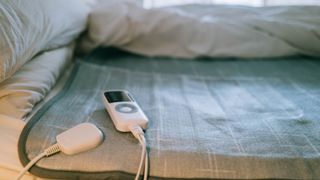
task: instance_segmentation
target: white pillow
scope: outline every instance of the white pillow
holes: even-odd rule
[[[87,17],[90,11],[89,1],[95,1],[93,0],[1,0],[0,5],[0,82],[11,76],[15,72],[25,63],[38,53],[42,51],[62,46],[68,44],[73,40],[85,29],[86,25]]]
[[[45,52],[37,56],[33,59],[24,65],[11,77],[4,81],[0,83],[0,115],[4,115],[19,119],[23,119],[29,112],[31,112],[35,104],[42,100],[51,89],[55,85],[57,80],[64,71],[66,67],[71,61],[74,48],[74,45],[70,45],[61,48]]]

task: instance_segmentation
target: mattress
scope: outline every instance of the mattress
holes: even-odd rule
[[[68,85],[51,101],[38,111],[28,123],[19,142],[19,154],[23,165],[52,142],[56,134],[81,122],[93,122],[105,133],[105,140],[97,149],[74,156],[59,154],[39,161],[30,172],[42,177],[55,178],[77,177],[82,178],[133,178],[139,160],[140,146],[130,134],[117,132],[104,109],[100,94],[104,89],[125,89],[131,92],[150,120],[146,135],[150,157],[150,179],[174,178],[179,179],[224,178],[259,179],[263,178],[296,179],[316,179],[320,177],[320,147],[319,108],[320,64],[319,59],[303,57],[246,60],[242,59],[215,59],[205,58],[194,60],[188,60],[168,58],[148,58],[118,51],[100,48],[91,53],[87,58],[77,62],[77,68],[72,75]]]
[[[18,151],[17,145],[19,137],[26,123],[40,108],[61,91],[67,80],[72,70],[73,64],[71,64],[64,72],[54,87],[50,91],[43,100],[36,105],[30,113],[24,120],[4,115],[0,115],[0,140],[1,144],[6,144],[0,150],[0,180],[12,179],[17,176],[19,172],[23,169],[23,167],[19,160]],[[38,179],[42,179],[36,177],[29,173],[27,173],[23,178],[24,180],[31,179],[33,180]]]

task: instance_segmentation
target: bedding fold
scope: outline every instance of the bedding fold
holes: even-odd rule
[[[67,4],[64,0],[31,0],[27,1],[21,0],[1,0],[0,4],[0,82],[1,82],[10,77],[23,65],[39,53],[49,50],[62,47],[67,45],[76,39],[82,31],[86,29],[87,18],[90,12],[91,6],[95,0],[69,0]]]
[[[37,56],[27,63],[16,73],[8,79],[0,83],[0,114],[8,116],[19,119],[23,119],[31,111],[35,104],[42,100],[55,84],[58,79],[63,72],[67,65],[71,63],[74,48],[74,44],[70,44],[70,45],[57,49],[45,52]]]
[[[114,46],[129,51],[150,56],[165,56],[189,58],[193,58],[201,56],[220,57],[258,58],[300,55],[320,56],[320,7],[302,6],[263,7],[227,6],[211,6],[197,5],[181,6],[157,9],[145,9],[130,1],[113,2],[113,1],[103,4],[93,10],[89,18],[88,34],[82,39],[81,48],[87,52],[98,46]]]

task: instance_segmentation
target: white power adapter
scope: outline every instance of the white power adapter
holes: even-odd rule
[[[61,151],[66,154],[71,155],[86,151],[94,148],[101,144],[103,140],[103,134],[100,129],[95,126],[94,124],[88,123],[82,123],[58,135],[57,135],[56,139],[57,143],[51,146],[45,150],[40,154],[30,161],[25,167],[19,174],[16,180],[19,180],[25,173],[27,171],[38,161],[42,158],[46,156],[47,157],[52,155]]]
[[[94,125],[90,123],[82,123],[58,135],[56,138],[57,143],[59,147],[62,152],[68,155],[71,155],[85,151],[96,147],[102,142],[103,138],[103,133]]]

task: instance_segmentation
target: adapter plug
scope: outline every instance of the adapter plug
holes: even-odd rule
[[[62,152],[68,155],[72,155],[78,153],[97,147],[98,145],[102,143],[103,139],[103,134],[99,128],[98,128],[94,125],[90,123],[82,123],[58,135],[56,138],[57,143],[61,151]]]

